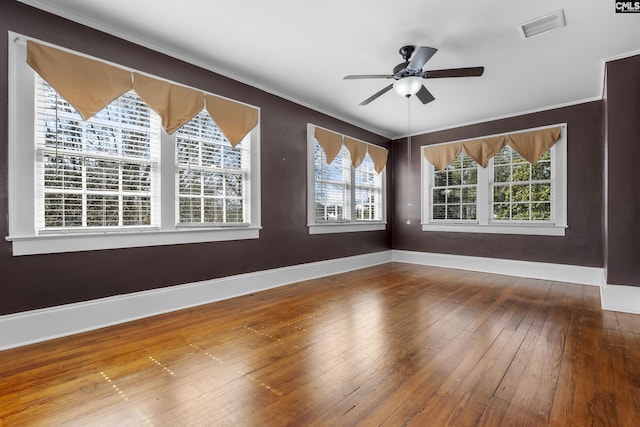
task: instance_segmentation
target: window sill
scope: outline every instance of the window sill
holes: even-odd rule
[[[309,234],[328,234],[337,233],[356,232],[375,231],[386,230],[386,222],[346,222],[344,223],[323,223],[309,224]]]
[[[14,256],[72,252],[98,250],[180,244],[210,242],[234,240],[258,239],[261,227],[252,227],[232,228],[226,227],[201,229],[203,228],[192,228],[172,230],[105,232],[74,233],[62,234],[46,234],[35,236],[7,236],[6,240],[12,242]]]
[[[565,232],[568,226],[564,225],[541,225],[537,224],[499,225],[457,224],[426,224],[422,223],[422,231],[476,233],[501,234],[535,235],[552,236],[565,236]]]

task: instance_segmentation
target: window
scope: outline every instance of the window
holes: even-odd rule
[[[386,228],[385,203],[385,171],[378,172],[372,155],[365,155],[369,148],[369,144],[346,137],[353,143],[353,152],[347,145],[342,143],[344,136],[330,132],[336,138],[335,156],[331,162],[327,163],[327,154],[315,135],[316,126],[308,124],[309,180],[308,198],[309,202],[309,226],[311,234],[375,230],[382,230]],[[361,163],[354,169],[352,152],[361,158]]]
[[[444,171],[435,171],[432,189],[432,218],[435,220],[476,221],[477,217],[477,168],[477,164],[462,151]]]
[[[9,220],[10,234],[6,239],[12,241],[14,255],[256,238],[260,229],[259,196],[259,125],[233,146],[205,109],[171,135],[162,130],[162,119],[131,89],[87,120],[83,120],[75,109],[26,63],[27,50],[22,36],[15,36],[10,51]]]
[[[160,139],[158,118],[134,92],[129,92],[113,102],[89,121],[82,121],[76,111],[48,84],[40,76],[35,75],[35,102],[36,189],[36,227],[39,232],[58,232],[66,230],[159,226],[157,211],[157,178],[159,167],[159,143]]]
[[[249,202],[249,145],[243,142],[234,147],[228,141],[206,112],[202,112],[177,131],[177,147],[176,152],[178,192],[177,218],[180,224],[242,224],[248,222]]]
[[[518,221],[529,222],[552,222],[551,196],[552,182],[551,151],[547,151],[535,165],[531,164],[510,147],[506,145],[493,160],[493,179],[491,183],[492,205],[492,217],[495,222],[505,221],[510,222]]]
[[[483,160],[488,167],[484,168],[466,152],[473,148],[467,144],[469,140],[449,144],[460,144],[461,148],[445,168],[441,171],[428,160],[427,146],[423,147],[422,173],[423,177],[422,227],[424,231],[475,232],[490,233],[564,235],[566,227],[566,124],[559,127],[538,128],[485,139],[503,140],[493,153]],[[553,141],[552,146],[535,155],[536,160],[533,164],[512,147],[509,137],[525,133],[546,132],[553,129],[561,129],[557,142]]]

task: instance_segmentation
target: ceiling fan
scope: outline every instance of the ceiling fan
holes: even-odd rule
[[[409,45],[401,47],[399,52],[405,61],[393,67],[393,74],[361,75],[348,75],[344,77],[345,80],[354,79],[359,79],[382,78],[389,79],[393,78],[395,82],[387,86],[362,102],[358,105],[366,105],[379,97],[393,88],[401,95],[408,97],[416,95],[423,104],[427,104],[435,99],[422,83],[422,79],[434,78],[457,77],[468,77],[481,76],[484,71],[484,67],[473,67],[423,71],[422,68],[426,63],[438,50],[431,47],[420,46],[414,56],[415,46]]]

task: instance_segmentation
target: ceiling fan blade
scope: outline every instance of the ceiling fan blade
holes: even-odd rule
[[[368,104],[382,95],[390,90],[393,86],[393,84],[390,84],[370,97],[360,103],[359,105],[366,105]]]
[[[362,79],[381,78],[391,78],[394,76],[392,75],[385,75],[377,74],[375,75],[348,75],[343,78],[344,80],[355,79]]]
[[[435,70],[425,71],[422,76],[424,78],[436,78],[459,77],[474,77],[481,76],[484,71],[484,67],[480,66],[481,67],[473,67],[461,68],[449,69]]]
[[[408,70],[415,71],[420,71],[426,63],[438,50],[430,47],[420,46],[413,56],[407,67]]]
[[[435,98],[429,91],[428,91],[424,85],[420,88],[420,89],[416,94],[416,95],[420,100],[423,104],[426,104],[436,99]]]

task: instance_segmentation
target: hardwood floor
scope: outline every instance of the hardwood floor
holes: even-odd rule
[[[472,426],[640,426],[640,316],[600,310],[599,288],[395,263],[349,272],[70,337],[0,352],[0,425],[209,426],[349,426],[353,425]]]

